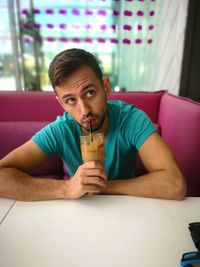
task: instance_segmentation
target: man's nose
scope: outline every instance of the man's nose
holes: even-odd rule
[[[79,109],[82,116],[84,116],[89,115],[87,114],[91,112],[90,107],[87,102],[88,101],[80,100],[79,101]]]

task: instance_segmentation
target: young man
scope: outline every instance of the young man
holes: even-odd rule
[[[56,98],[65,111],[64,115],[34,135],[30,141],[10,153],[0,161],[0,196],[24,200],[37,200],[65,198],[70,199],[81,198],[85,193],[122,194],[135,196],[183,200],[186,192],[186,186],[184,178],[170,150],[158,134],[155,128],[145,113],[133,106],[119,101],[113,101],[107,102],[107,98],[111,92],[111,86],[108,78],[103,78],[101,70],[94,56],[86,51],[79,49],[70,49],[62,52],[55,57],[50,65],[49,76],[56,94]],[[91,123],[94,132],[103,132],[106,140],[106,157],[104,166],[98,162],[89,162],[82,164],[80,149],[79,135],[89,135],[89,123]],[[70,180],[37,179],[29,175],[32,170],[42,164],[55,154],[60,155],[68,169],[70,176]],[[134,171],[137,152],[149,173],[136,178]]]

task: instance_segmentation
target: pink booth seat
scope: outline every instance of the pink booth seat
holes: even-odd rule
[[[165,91],[160,91],[156,92],[134,92],[112,93],[109,100],[121,100],[135,105],[145,111],[156,126],[158,131],[173,151],[180,166],[186,178],[188,187],[187,196],[200,196],[200,159],[199,155],[200,147],[200,104],[183,97],[177,97],[169,94]],[[63,111],[55,99],[55,94],[51,92],[0,92],[0,158],[4,157],[9,152],[29,140],[34,133],[63,113]],[[62,162],[58,157],[54,157],[46,164],[32,173],[36,176],[59,178],[63,178],[68,176],[67,171]],[[140,161],[136,169],[137,176],[146,172]]]
[[[167,93],[163,95],[161,100],[160,107],[158,122],[161,128],[161,135],[166,142],[173,151],[178,162],[185,176],[188,185],[188,189],[187,196],[200,196],[200,104],[187,98],[179,97]]]
[[[47,92],[48,93],[38,92],[0,92],[0,158],[2,158],[11,151],[21,145],[27,141],[38,131],[47,124],[54,120],[56,116],[62,114],[63,110],[55,99],[55,94]],[[32,173],[33,175],[38,176],[57,178],[61,178],[63,175],[63,169],[62,171],[63,164],[60,158],[56,157],[53,157],[45,164]]]

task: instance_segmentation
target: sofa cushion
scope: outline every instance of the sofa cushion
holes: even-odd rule
[[[183,172],[187,182],[188,186],[187,196],[200,196],[200,158],[199,154],[200,148],[200,103],[187,99],[189,98],[178,97],[167,93],[162,97],[160,107],[159,119],[159,123],[161,126],[161,134],[163,138],[172,150]]]
[[[0,158],[2,158],[11,151],[24,143],[30,139],[34,134],[48,123],[49,122],[27,121],[18,121],[20,122],[13,121],[9,121],[7,122],[0,122],[0,137],[1,143],[0,154]],[[52,158],[45,164],[41,167],[34,171],[33,175],[49,174],[62,173],[62,161],[57,157],[53,157],[55,158]]]

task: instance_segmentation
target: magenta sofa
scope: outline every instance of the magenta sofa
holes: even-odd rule
[[[188,187],[187,196],[200,196],[200,107],[200,103],[195,102],[186,98],[173,96],[165,91],[160,91],[156,92],[134,92],[112,93],[109,99],[119,99],[129,103],[134,104],[146,112],[157,127],[160,134],[173,151],[180,166],[186,178]],[[55,119],[57,115],[63,114],[63,111],[55,99],[54,92],[0,92],[0,159],[12,150],[30,139],[33,134],[47,124]],[[34,172],[32,175],[46,177],[62,178],[67,175],[67,171],[64,167],[62,162],[58,157],[54,157],[46,164]],[[137,169],[138,175],[145,171],[139,162]]]

